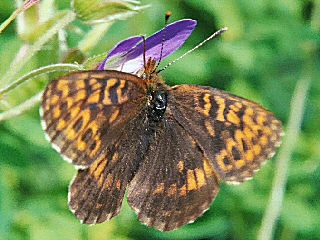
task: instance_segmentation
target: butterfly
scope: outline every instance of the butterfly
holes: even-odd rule
[[[41,111],[43,127],[52,145],[65,159],[76,167],[78,171],[69,188],[69,207],[76,217],[86,224],[94,224],[108,221],[119,213],[124,196],[127,191],[129,205],[137,214],[140,221],[148,226],[164,231],[173,230],[193,221],[203,214],[210,206],[219,191],[221,182],[237,184],[250,179],[266,160],[272,157],[280,144],[283,133],[281,123],[273,114],[256,103],[215,88],[195,85],[186,85],[168,86],[155,69],[157,65],[155,59],[149,58],[141,76],[114,70],[94,70],[75,72],[52,81],[47,86],[44,92],[41,107]]]

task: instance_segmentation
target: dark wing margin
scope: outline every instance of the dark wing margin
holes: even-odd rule
[[[239,183],[251,178],[264,162],[275,154],[275,150],[281,143],[281,137],[283,133],[281,122],[275,118],[273,114],[254,102],[235,96],[220,90],[209,87],[186,85],[180,85],[171,88],[168,106],[174,117],[189,133],[197,142],[214,167],[214,169],[220,179],[230,183]]]
[[[107,144],[111,144],[114,140],[117,134],[113,136],[112,132],[116,133],[130,119],[140,112],[145,100],[145,89],[144,82],[139,78],[133,75],[114,71],[83,71],[81,72],[75,72],[52,81],[48,84],[43,95],[40,111],[42,119],[42,125],[48,139],[56,150],[67,160],[81,169],[87,168],[100,156]]]
[[[205,156],[192,137],[173,119],[167,117],[162,126],[156,129],[154,141],[151,143],[145,159],[133,179],[129,184],[128,197],[128,203],[138,215],[139,220],[148,226],[153,227],[161,231],[168,231],[173,230],[185,224],[192,222],[206,211],[217,194],[219,189],[219,183],[212,166],[210,162]]]

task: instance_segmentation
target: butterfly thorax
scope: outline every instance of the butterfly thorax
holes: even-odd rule
[[[147,98],[148,112],[147,110],[148,119],[152,122],[158,122],[163,119],[167,106],[167,100],[168,94],[167,87],[159,77],[159,76],[155,75],[154,78],[158,78],[153,82],[148,83],[147,92]]]
[[[147,102],[148,107],[147,114],[148,118],[151,123],[155,123],[160,121],[163,117],[167,107],[167,100],[168,90],[167,92],[168,87],[161,78],[156,71],[156,61],[150,58],[149,58],[146,64],[142,77],[145,81],[147,86],[147,97],[148,101]]]

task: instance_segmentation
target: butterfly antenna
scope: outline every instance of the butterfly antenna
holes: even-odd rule
[[[210,40],[220,35],[228,30],[228,29],[229,28],[225,27],[221,29],[220,29],[211,35],[203,41],[197,45],[193,48],[188,51],[176,59],[169,63],[163,68],[157,71],[157,73],[158,73],[164,70],[170,66],[184,57],[200,47]]]
[[[143,40],[143,48],[144,46],[143,54],[144,68],[145,70],[146,68],[146,41],[145,36],[141,35],[143,36],[141,36]]]
[[[166,11],[165,18],[165,26],[163,32],[163,36],[161,44],[161,47],[159,61],[157,63],[156,67],[155,67],[153,72],[151,73],[154,73],[159,66],[162,60],[162,56],[163,52],[164,43],[166,40],[166,29],[168,22],[169,19],[171,15],[171,13],[169,10],[167,13]]]

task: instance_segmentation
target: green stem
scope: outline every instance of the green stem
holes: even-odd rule
[[[19,115],[25,112],[33,107],[39,102],[40,102],[43,92],[41,92],[37,94],[24,102],[2,113],[0,113],[0,122],[11,118]]]
[[[15,20],[15,19],[18,15],[20,13],[23,11],[23,8],[19,8],[17,9],[11,14],[9,18],[4,21],[0,26],[0,35],[4,29],[14,20]]]
[[[257,238],[259,240],[268,240],[272,239],[273,234],[277,219],[279,218],[282,206],[287,178],[289,161],[294,149],[300,130],[303,114],[305,101],[310,85],[314,68],[314,54],[316,50],[313,48],[309,50],[310,59],[306,64],[306,71],[301,79],[297,83],[291,103],[291,108],[287,130],[287,136],[276,161],[276,172],[273,181],[273,185],[271,194],[269,198],[269,202],[265,212]],[[320,7],[320,0],[316,0],[311,20],[311,26],[312,30],[318,33],[320,29],[319,19]]]
[[[0,97],[6,94],[21,84],[25,82],[41,75],[46,74],[51,72],[62,71],[75,71],[80,70],[82,69],[80,65],[74,64],[54,64],[47,66],[36,69],[21,77],[17,80],[11,84],[6,87],[2,89],[0,89]]]
[[[26,0],[24,4],[26,4],[28,5],[23,5],[23,6],[17,9],[11,14],[9,18],[4,21],[0,26],[0,35],[4,29],[13,21],[14,21],[19,14],[25,10],[29,8],[35,4],[37,3],[31,3],[27,4],[27,2]]]
[[[294,150],[296,142],[298,138],[300,131],[301,124],[303,117],[304,108],[305,102],[311,81],[311,77],[308,70],[304,77],[298,81],[292,98],[289,118],[285,140],[280,151],[277,160],[276,158],[275,177],[274,175],[272,190],[266,210],[263,218],[261,227],[259,231],[257,239],[262,240],[268,240],[272,239],[273,234],[276,223],[281,211],[287,179],[288,171],[289,161]]]
[[[45,43],[49,41],[59,30],[63,28],[74,20],[75,20],[76,16],[74,12],[70,11],[65,11],[67,12],[63,15],[59,21],[58,21],[29,48],[28,47],[27,53],[26,53],[24,58],[20,59],[20,61],[13,67],[15,68],[10,68],[8,72],[4,75],[1,81],[3,82],[5,81],[10,82],[15,76],[22,68],[25,64],[29,62],[29,61],[35,53],[39,51]]]

